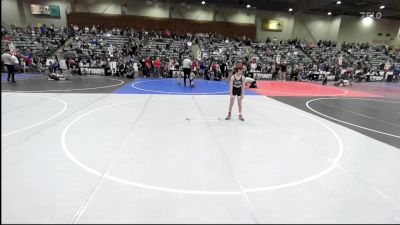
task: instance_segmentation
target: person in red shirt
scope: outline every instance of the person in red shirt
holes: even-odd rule
[[[198,65],[196,61],[193,61],[192,66],[192,71],[193,71],[195,76],[197,76],[197,71]]]
[[[150,75],[150,71],[151,63],[149,58],[147,56],[144,60],[144,67],[145,67],[144,69],[145,77],[149,77]]]
[[[211,70],[214,76],[214,80],[217,75],[217,65],[215,61],[211,64]]]
[[[25,62],[26,66],[29,66],[32,62],[28,56],[26,55],[24,56],[23,57],[23,61]]]
[[[11,41],[12,40],[12,36],[8,34],[7,33],[4,37],[4,40]]]
[[[73,62],[74,61],[70,58],[72,57],[69,57],[66,62],[67,68],[69,71],[71,67],[71,66]]]
[[[24,63],[23,70],[24,72],[26,68],[30,68],[31,66],[32,61],[31,60],[27,55],[23,56],[22,55],[22,60]]]
[[[160,69],[161,63],[159,59],[159,57],[157,57],[156,60],[153,61],[154,71],[154,76],[155,78],[159,78],[160,76]]]
[[[171,32],[167,29],[164,34],[165,34],[166,37],[170,37],[171,36]]]

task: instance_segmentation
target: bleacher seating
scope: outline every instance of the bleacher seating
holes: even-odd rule
[[[287,64],[296,64],[303,63],[307,64],[312,62],[304,53],[300,48],[298,48],[294,45],[290,44],[286,42],[281,44],[274,43],[252,42],[252,46],[255,50],[256,55],[258,55],[262,62],[269,63],[281,61],[281,62],[286,61]]]
[[[386,46],[374,46],[367,43],[344,43],[340,49],[336,49],[336,43],[329,41],[320,41],[316,43],[308,43],[303,40],[294,39],[288,40],[260,42],[234,38],[227,38],[217,34],[205,33],[189,34],[165,34],[161,31],[137,31],[133,29],[125,29],[115,28],[107,30],[97,29],[91,31],[88,27],[81,29],[74,25],[68,32],[65,28],[52,29],[43,33],[39,28],[29,28],[25,30],[21,28],[14,28],[11,42],[2,38],[2,48],[11,43],[22,55],[30,54],[44,58],[51,56],[58,48],[62,47],[61,55],[63,59],[72,58],[76,64],[84,63],[93,66],[108,65],[107,61],[130,64],[134,61],[141,62],[144,58],[148,58],[152,61],[158,56],[164,66],[169,60],[181,63],[184,57],[193,57],[191,44],[198,44],[200,54],[196,56],[209,68],[212,62],[220,63],[225,62],[229,65],[238,61],[243,61],[250,72],[250,63],[254,58],[258,58],[257,73],[262,77],[270,78],[279,71],[279,64],[286,62],[289,76],[294,72],[309,76],[313,74],[322,74],[330,79],[337,78],[334,67],[338,62],[339,57],[343,59],[342,70],[341,74],[349,67],[362,72],[366,69],[383,70],[382,65],[388,62],[392,65],[400,60],[399,50],[391,50]],[[69,42],[67,33],[72,36]]]
[[[10,41],[2,39],[2,47],[4,47],[11,42],[16,51],[18,51],[21,55],[25,55],[31,53],[35,56],[39,57],[44,58],[48,57],[55,53],[57,50],[68,38],[67,34],[65,33],[63,29],[52,29],[55,31],[51,32],[41,33],[38,28],[26,29],[15,27],[12,34],[12,40]]]

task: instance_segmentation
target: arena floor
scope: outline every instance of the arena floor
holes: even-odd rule
[[[232,121],[225,121],[229,100],[227,82],[196,80],[194,88],[178,86],[175,79],[124,79],[111,77],[75,76],[69,81],[48,81],[45,75],[18,74],[16,84],[6,82],[2,73],[2,223],[393,223],[400,224],[400,85],[385,82],[356,84],[352,87],[323,86],[318,83],[259,81],[259,88],[248,90],[244,100],[244,122],[237,119],[237,104],[234,108]]]

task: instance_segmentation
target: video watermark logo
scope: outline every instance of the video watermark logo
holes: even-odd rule
[[[382,17],[382,13],[380,12],[360,12],[361,16],[361,18],[369,17],[379,19],[383,18]]]

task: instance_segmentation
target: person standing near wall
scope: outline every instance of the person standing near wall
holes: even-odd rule
[[[133,63],[133,69],[134,75],[133,73],[133,78],[137,78],[139,75],[139,67],[142,65],[136,61],[138,60],[135,60]]]
[[[195,76],[197,76],[197,73],[198,63],[194,60],[192,64],[192,70]]]
[[[210,71],[212,71],[214,79],[215,80],[216,80],[217,74],[217,65],[216,61],[213,61],[210,67]]]
[[[286,62],[284,62],[280,65],[281,73],[280,71],[280,76],[279,80],[284,81],[286,81],[286,68],[287,70]]]
[[[254,72],[256,72],[257,66],[257,61],[254,57],[252,61],[250,64],[250,71],[251,77],[254,77]]]
[[[146,57],[143,61],[144,61],[144,74],[145,78],[148,77],[150,78],[150,76],[151,62],[149,58],[150,57]]]
[[[204,60],[203,59],[200,63],[199,68],[199,72],[202,77],[205,78],[205,75],[206,65]]]
[[[226,67],[226,73],[227,75],[226,82],[229,83],[233,72],[234,67],[233,63],[229,60],[228,62],[227,60]]]
[[[172,56],[169,60],[168,64],[169,78],[173,78],[173,73],[175,64],[173,59]]]
[[[393,82],[397,82],[396,83],[399,81],[400,69],[400,63],[399,65],[395,65],[393,73]]]
[[[7,68],[8,74],[7,81],[10,82],[10,78],[11,78],[11,82],[15,83],[15,65],[19,63],[18,62],[17,58],[12,55],[11,56],[10,49],[6,49],[5,53],[3,54],[2,54],[1,58],[2,64],[6,66]]]
[[[70,70],[71,66],[73,61],[72,61],[71,57],[67,57],[69,58],[66,60],[67,69]]]
[[[228,77],[227,65],[225,60],[224,59],[220,65],[221,75],[222,77],[227,79]]]
[[[157,57],[156,60],[153,61],[154,71],[154,76],[155,78],[159,78],[160,76],[160,69],[161,63],[159,59],[159,57]]]

